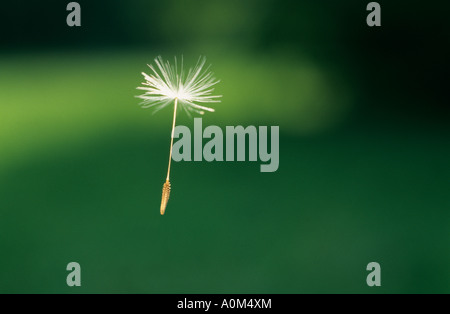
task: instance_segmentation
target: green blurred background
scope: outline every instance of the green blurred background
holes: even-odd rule
[[[448,1],[379,1],[382,11],[382,27],[372,28],[366,26],[366,1],[293,1],[257,0],[149,1],[81,1],[81,27],[66,26],[66,1],[15,1],[3,2],[0,22],[0,293],[450,293],[450,147],[450,113],[448,102],[449,46]],[[206,55],[220,83],[215,90],[224,96],[215,113],[204,115],[203,125],[278,125],[280,129],[280,167],[276,173],[259,173],[259,162],[177,162],[172,166],[172,193],[165,217],[159,214],[161,191],[166,172],[172,111],[166,108],[155,115],[139,107],[136,88],[142,81],[142,73],[158,54],[169,59],[183,54],[187,65],[195,62],[199,55]],[[373,260],[382,266],[382,287],[366,286],[366,265]],[[73,261],[80,263],[82,287],[66,286],[66,265]],[[192,128],[194,122],[181,112],[177,121]]]

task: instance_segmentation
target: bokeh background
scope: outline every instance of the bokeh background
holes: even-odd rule
[[[450,141],[450,111],[448,105],[449,1],[381,1],[382,27],[371,28],[366,25],[366,1],[300,1],[250,0],[81,1],[81,27],[67,27],[67,1],[15,1],[2,2],[0,23],[0,293],[450,293]],[[183,54],[186,64],[195,63],[199,55],[205,55],[221,82],[215,90],[224,97],[214,113],[203,116],[203,125],[278,125],[280,129],[280,167],[276,173],[259,173],[259,162],[174,162],[171,179],[173,189],[165,217],[159,214],[161,191],[166,172],[172,112],[169,108],[155,115],[139,107],[136,88],[142,81],[142,73],[158,54],[169,59]],[[381,264],[383,286],[371,288],[366,285],[366,265],[373,260]],[[73,260],[81,264],[82,287],[68,288],[66,265]],[[176,122],[192,127],[194,122],[181,112]]]

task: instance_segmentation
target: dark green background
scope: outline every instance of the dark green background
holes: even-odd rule
[[[66,26],[66,1],[13,1],[1,5],[0,22],[0,293],[428,293],[450,293],[450,168],[448,86],[449,54],[449,1],[381,1],[382,27],[371,28],[366,25],[366,1],[142,1],[81,1],[81,28]],[[165,217],[159,214],[161,191],[166,171],[172,111],[168,108],[155,115],[139,107],[136,87],[143,81],[141,74],[158,54],[167,59],[183,55],[188,65],[204,54],[220,82],[215,91],[224,96],[215,113],[204,115],[203,125],[278,125],[280,129],[280,167],[276,173],[259,173],[259,162],[173,162],[171,197]],[[374,260],[382,265],[382,287],[366,286],[366,265]],[[66,286],[66,265],[73,260],[81,264],[82,287]],[[191,127],[193,122],[181,112],[177,122]]]

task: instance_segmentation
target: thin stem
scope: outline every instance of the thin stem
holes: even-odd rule
[[[171,137],[170,152],[169,157],[168,170],[167,174],[166,181],[169,181],[170,171],[172,155],[173,142],[175,125],[176,120],[177,104],[178,100],[179,99],[175,98],[174,105],[174,111],[173,120]]]

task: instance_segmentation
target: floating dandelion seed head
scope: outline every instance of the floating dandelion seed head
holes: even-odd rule
[[[183,60],[182,58],[179,73],[176,57],[172,66],[168,61],[164,62],[160,56],[155,59],[156,67],[148,65],[152,71],[150,75],[143,73],[145,80],[144,84],[136,89],[145,90],[145,94],[135,96],[143,100],[140,104],[145,108],[154,107],[157,111],[174,102],[174,110],[168,168],[166,180],[163,186],[160,213],[164,215],[170,194],[171,186],[169,178],[171,165],[174,133],[176,123],[177,107],[179,103],[189,116],[191,111],[202,114],[206,111],[214,112],[214,109],[201,105],[202,103],[219,102],[219,95],[212,95],[214,90],[213,86],[219,82],[213,76],[212,72],[209,72],[209,67],[204,68],[206,58],[200,57],[195,67],[190,69],[185,77],[183,70]]]
[[[142,73],[145,79],[144,85],[136,88],[145,91],[143,95],[135,96],[144,100],[139,104],[144,108],[155,107],[155,112],[159,111],[177,99],[179,104],[187,113],[194,112],[202,114],[206,111],[214,112],[214,109],[198,104],[201,103],[210,103],[219,102],[220,95],[212,95],[214,90],[213,86],[220,81],[213,78],[213,73],[209,71],[209,66],[204,68],[206,61],[206,57],[200,57],[195,67],[190,69],[185,76],[183,69],[183,58],[179,70],[176,57],[172,66],[168,61],[164,62],[160,56],[155,59],[156,68],[152,65],[148,65],[152,72],[151,74]]]

